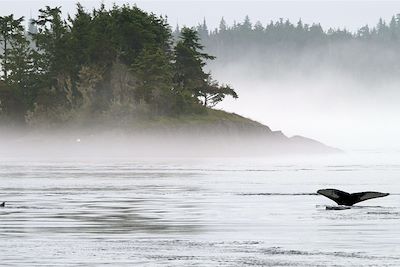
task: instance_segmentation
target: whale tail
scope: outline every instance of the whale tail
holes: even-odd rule
[[[339,205],[351,206],[357,203],[370,199],[384,197],[389,195],[389,193],[374,192],[372,191],[353,193],[351,194],[340,190],[334,189],[322,189],[317,191],[317,193],[322,195],[334,201]]]
[[[5,207],[5,202],[4,202],[0,204],[0,207]]]

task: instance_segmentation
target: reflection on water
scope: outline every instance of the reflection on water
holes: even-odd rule
[[[0,237],[2,265],[96,265],[106,264],[130,266],[134,264],[141,266],[165,265],[232,266],[302,266],[341,265],[346,266],[375,265],[400,266],[400,227],[400,186],[397,180],[400,170],[400,164],[394,162],[335,164],[331,161],[323,162],[271,162],[264,159],[189,159],[149,160],[101,161],[94,162],[80,161],[57,162],[53,161],[13,161],[1,160],[0,165],[0,202],[6,201],[6,208],[0,208]],[[316,194],[316,189],[332,186],[347,191],[374,190],[393,193],[388,197],[369,201],[347,210],[326,210],[333,202]]]

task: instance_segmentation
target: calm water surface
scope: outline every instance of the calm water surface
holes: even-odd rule
[[[176,159],[50,160],[27,160],[2,158],[0,162],[0,201],[7,201],[6,208],[0,208],[0,258],[2,266],[97,266],[101,265],[120,266],[309,266],[400,266],[400,158],[377,153],[365,156],[347,155],[317,159],[252,159],[246,158]],[[337,188],[349,191],[375,190],[392,193],[389,197],[367,201],[350,210],[334,211],[325,209],[326,205],[334,205],[332,201],[314,193],[318,188]]]

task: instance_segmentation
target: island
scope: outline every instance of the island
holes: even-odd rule
[[[228,97],[239,98],[231,85],[218,82],[203,67],[216,57],[205,53],[196,28],[183,27],[178,37],[174,37],[166,19],[127,4],[106,9],[105,4],[91,11],[86,11],[82,5],[77,4],[76,14],[64,19],[60,7],[47,7],[40,9],[38,19],[31,19],[27,31],[22,25],[24,18],[16,18],[12,15],[0,17],[0,51],[1,55],[0,94],[0,133],[2,151],[23,151],[27,154],[35,152],[76,154],[87,152],[144,156],[180,156],[184,155],[205,156],[231,156],[240,155],[249,156],[272,155],[280,153],[327,153],[340,151],[313,140],[298,136],[289,138],[279,131],[272,131],[269,127],[238,115],[215,109],[216,105]]]

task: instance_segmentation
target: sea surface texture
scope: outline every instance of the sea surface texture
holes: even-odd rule
[[[322,157],[317,159],[251,158],[126,159],[27,159],[3,157],[0,162],[0,202],[6,201],[6,206],[0,209],[0,261],[2,266],[247,266],[400,266],[400,156],[372,152],[363,155],[349,154]],[[392,193],[388,197],[366,201],[346,210],[326,210],[327,206],[336,206],[334,202],[315,193],[320,188],[335,188],[351,192],[371,190]]]

